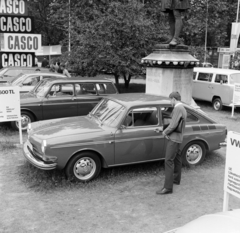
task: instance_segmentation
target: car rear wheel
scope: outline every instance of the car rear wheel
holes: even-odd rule
[[[183,165],[187,166],[194,165],[198,165],[202,163],[205,158],[206,152],[206,148],[203,142],[199,141],[193,141],[195,142],[191,142],[185,146],[182,152],[182,157]]]
[[[96,154],[89,152],[84,152],[78,154],[71,159],[68,164],[65,171],[67,176],[69,180],[81,181],[84,182],[89,181],[97,177],[99,174],[101,170],[101,162],[99,158]]]
[[[32,122],[34,122],[34,117],[31,113],[23,111],[22,113],[21,111],[21,119],[22,117],[21,121],[22,125],[21,124],[22,128],[22,131],[26,131],[27,129],[28,124]],[[16,130],[19,130],[19,122],[17,121],[12,121],[11,124],[12,128]]]
[[[220,98],[216,98],[214,99],[212,105],[213,103],[213,108],[217,111],[223,110],[222,109],[223,107],[222,102]]]

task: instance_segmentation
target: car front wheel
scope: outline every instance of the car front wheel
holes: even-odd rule
[[[214,99],[212,105],[213,103],[213,108],[217,111],[223,110],[222,109],[223,107],[222,102],[220,98],[216,98]]]
[[[31,113],[27,112],[23,112],[25,111],[21,112],[21,123],[22,131],[26,131],[27,129],[28,124],[32,122],[34,122],[34,117]],[[11,124],[12,128],[16,130],[19,130],[19,122],[17,121],[12,121]]]
[[[69,180],[81,181],[84,182],[89,181],[97,177],[99,174],[101,170],[101,162],[99,158],[96,154],[89,152],[84,152],[78,154],[71,159],[68,164],[65,171],[67,176]]]
[[[183,165],[187,166],[194,165],[198,165],[202,163],[205,157],[206,153],[206,148],[203,142],[197,141],[193,142],[191,142],[185,146],[182,152],[182,155]]]

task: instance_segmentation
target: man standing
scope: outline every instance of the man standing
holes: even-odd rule
[[[43,59],[41,67],[46,68],[50,67],[49,66],[49,62],[46,58],[45,56],[44,59]]]
[[[177,92],[172,92],[169,96],[171,103],[174,108],[172,114],[172,119],[169,125],[163,132],[163,136],[168,140],[167,142],[165,156],[165,180],[164,187],[156,192],[158,194],[167,194],[172,193],[173,187],[173,183],[179,185],[181,180],[181,174],[182,160],[181,155],[180,146],[182,142],[185,125],[187,114],[185,109],[183,105],[180,101],[181,101],[181,95]]]
[[[162,12],[167,13],[168,13],[168,18],[170,29],[170,36],[171,36],[170,40],[165,42],[165,43],[170,45],[171,46],[177,46],[175,45],[179,44],[179,39],[180,33],[182,29],[183,25],[182,18],[182,13],[184,13],[190,6],[189,0],[161,0],[162,6],[161,4]]]

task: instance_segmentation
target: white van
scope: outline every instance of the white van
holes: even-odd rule
[[[213,68],[204,68],[194,67],[192,98],[198,100],[203,100],[208,101],[212,103],[215,110],[221,110],[223,106],[231,106],[233,98],[234,83],[240,83],[240,71],[236,70],[227,69]]]

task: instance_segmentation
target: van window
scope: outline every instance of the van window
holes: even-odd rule
[[[231,74],[230,77],[229,83],[232,84],[236,83],[240,83],[240,73],[234,73],[236,74]]]
[[[216,74],[215,81],[215,83],[223,83],[227,84],[228,83],[228,79],[227,75]]]
[[[212,80],[212,78],[213,74],[211,73],[199,73],[197,81],[198,79],[198,81],[211,82]]]
[[[96,87],[98,91],[99,94],[116,94],[116,91],[112,83],[96,83]]]

